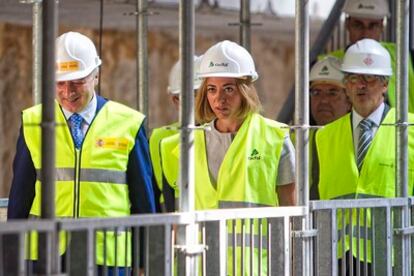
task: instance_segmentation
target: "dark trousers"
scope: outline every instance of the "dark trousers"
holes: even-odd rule
[[[351,269],[351,265],[349,257],[350,257],[350,252],[348,251],[345,256],[345,259],[342,259],[342,258],[338,260],[338,275],[343,276],[352,276],[357,275],[357,270],[359,267],[359,275],[364,276],[373,276],[371,264],[369,263],[362,262],[354,257],[352,255],[352,272]],[[342,269],[343,271],[344,264],[342,263],[345,263],[345,273],[344,275]]]

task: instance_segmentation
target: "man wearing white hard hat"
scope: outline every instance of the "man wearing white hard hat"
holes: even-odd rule
[[[319,161],[319,182],[318,186],[320,198],[325,200],[334,199],[350,199],[380,197],[387,198],[395,197],[395,126],[395,110],[384,103],[389,78],[392,74],[391,60],[389,52],[375,40],[369,39],[363,39],[350,46],[346,51],[341,68],[345,75],[345,81],[346,93],[352,104],[352,112],[327,125],[316,133],[316,144]],[[361,215],[359,223],[354,212],[353,221],[352,254],[354,258],[354,267],[361,263],[366,260],[368,264],[368,275],[372,275],[370,269],[372,258],[370,246],[364,247],[357,251],[360,245],[370,244],[371,235],[365,235],[371,232],[370,226],[372,222],[368,214],[366,227]],[[409,127],[409,171],[414,170],[414,129]],[[339,250],[339,256],[344,257],[343,253],[350,250],[349,236],[345,235],[345,248],[342,248],[343,233],[338,240]],[[410,173],[408,180],[408,192],[412,195],[414,180]],[[342,217],[337,218],[339,223],[338,228],[343,230]],[[414,115],[409,113],[409,121],[414,123]],[[349,226],[349,214],[345,214],[346,222]],[[355,238],[359,235],[360,239]]]
[[[154,202],[152,186],[152,172],[146,135],[143,125],[144,115],[130,108],[97,95],[94,89],[98,81],[98,72],[101,61],[92,42],[88,37],[76,32],[67,32],[58,37],[56,41],[56,91],[55,114],[57,124],[56,131],[56,170],[57,174],[56,187],[56,217],[82,218],[91,217],[105,218],[126,216],[136,213],[154,213]],[[14,162],[14,176],[9,197],[8,219],[19,219],[31,217],[40,217],[41,165],[41,146],[40,142],[41,104],[22,111],[22,128],[18,139],[16,156]],[[131,253],[125,246],[131,247],[131,236],[125,231],[119,232],[115,239],[114,232],[108,231],[105,236],[101,231],[96,231],[96,263],[100,274],[105,264],[111,272],[113,266],[119,266],[118,271],[126,274],[125,268],[131,267]],[[37,261],[37,245],[32,238],[30,260]],[[60,245],[62,254],[66,251],[65,242],[61,240]],[[114,253],[115,244],[119,245]]]
[[[348,113],[351,109],[351,105],[345,93],[344,75],[340,70],[340,61],[334,57],[328,56],[312,66],[309,77],[310,85],[310,107],[312,119],[318,126],[322,126],[328,124]],[[317,162],[315,150],[315,137],[316,129],[311,129],[309,133],[309,155],[310,159],[309,170],[312,178],[313,170],[313,163]],[[318,199],[317,191],[311,177],[310,184],[311,188],[310,195],[310,199]]]
[[[161,193],[160,200],[162,211],[174,211],[174,192],[170,190],[169,186],[163,186],[163,181],[161,157],[160,151],[162,144],[169,143],[163,140],[166,138],[172,136],[178,133],[179,122],[176,122],[169,125],[156,128],[153,131],[150,138],[150,151],[154,174],[157,186]],[[167,90],[173,107],[178,113],[180,101],[181,87],[181,66],[180,61],[177,61],[172,68],[170,72],[168,89]],[[200,65],[202,56],[194,56],[193,70],[194,72],[193,81],[194,91],[195,93],[201,84],[201,80],[198,76],[198,72]],[[168,156],[164,156],[164,160],[168,158]],[[164,162],[169,162],[165,160]],[[176,142],[169,142],[174,143]]]
[[[324,125],[333,121],[344,115],[350,111],[351,107],[350,103],[345,93],[345,87],[343,79],[344,75],[340,70],[340,61],[334,57],[328,56],[314,65],[311,69],[309,78],[310,84],[310,94],[311,116],[317,125]]]
[[[342,11],[347,15],[345,25],[349,35],[350,45],[351,45],[364,38],[370,38],[380,42],[384,28],[384,20],[390,16],[389,6],[387,0],[347,0]],[[389,52],[391,59],[391,65],[393,73],[389,78],[387,99],[391,107],[394,107],[396,103],[395,95],[396,83],[396,47],[395,43],[381,41],[381,45]],[[414,73],[411,56],[409,57],[408,63],[409,94],[409,103],[408,101],[409,112],[414,112],[414,84]],[[327,54],[342,59],[344,55],[344,49],[341,49]]]
[[[295,192],[294,175],[295,171],[294,150],[285,125],[263,117],[259,114],[261,106],[254,84],[258,76],[252,56],[246,49],[236,43],[227,40],[215,44],[206,51],[201,62],[199,76],[204,80],[197,94],[195,111],[197,120],[206,127],[194,131],[195,165],[195,206],[197,210],[295,205]],[[266,259],[268,249],[256,243],[253,253],[247,240],[237,238],[236,243],[228,242],[227,275],[238,275],[240,270],[249,271],[250,262],[241,263],[243,258],[253,258],[253,267],[257,268],[259,259],[262,265],[262,274],[266,275],[268,269]],[[177,175],[179,160],[179,149],[176,147],[165,153],[177,158],[170,166],[163,166],[165,177],[169,185],[178,190]],[[240,222],[233,228],[229,226],[228,231],[238,237],[242,235]],[[255,221],[253,228],[254,236],[263,240],[264,236],[258,236],[259,221]],[[267,226],[262,224],[263,233],[267,233]],[[253,275],[259,275],[256,269]]]

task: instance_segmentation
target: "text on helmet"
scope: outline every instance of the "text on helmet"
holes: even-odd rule
[[[77,61],[68,61],[66,62],[59,62],[57,63],[57,67],[58,71],[64,72],[73,71],[78,71],[79,69],[79,62]]]
[[[361,3],[358,5],[358,9],[374,10],[375,8],[375,6],[373,5],[365,5]]]
[[[229,64],[224,62],[220,63],[215,63],[211,61],[210,62],[209,67],[227,67],[228,65]]]

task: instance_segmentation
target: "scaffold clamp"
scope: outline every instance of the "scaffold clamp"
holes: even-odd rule
[[[192,245],[188,246],[182,245],[176,245],[174,246],[176,250],[177,250],[181,253],[187,255],[198,255],[204,253],[207,249],[208,251],[208,246],[204,244],[200,244],[196,245]]]
[[[308,230],[304,230],[294,231],[292,232],[292,236],[295,238],[303,239],[308,238],[312,238],[317,236],[318,230],[316,229],[312,229]]]

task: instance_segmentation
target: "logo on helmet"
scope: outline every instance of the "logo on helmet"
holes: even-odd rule
[[[215,63],[211,61],[210,62],[209,67],[227,67],[228,65],[229,64],[224,62],[220,63]]]
[[[373,10],[375,10],[375,6],[373,5],[363,5],[362,3],[358,5],[358,9]]]
[[[368,66],[371,66],[374,62],[374,61],[369,54],[368,56],[367,54],[367,57],[363,59],[363,63]]]
[[[329,69],[326,65],[324,66],[323,66],[319,74],[320,75],[325,75],[325,76],[329,75]]]

